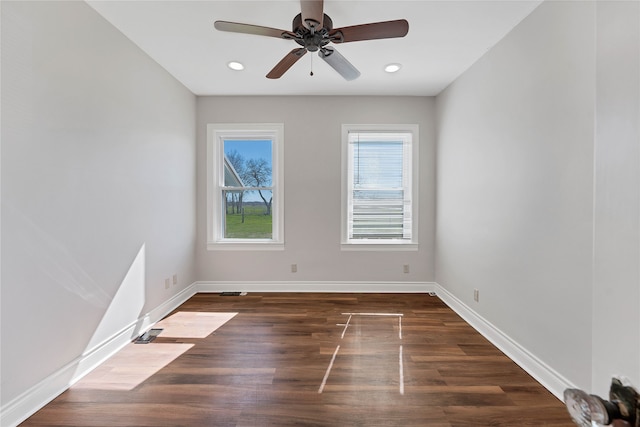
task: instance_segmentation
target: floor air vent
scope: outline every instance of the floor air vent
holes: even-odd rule
[[[134,341],[134,343],[139,344],[147,344],[154,340],[162,331],[162,330],[164,330],[159,328],[155,329],[152,328],[139,337]]]
[[[224,292],[220,293],[220,296],[243,296],[247,295],[247,292]]]

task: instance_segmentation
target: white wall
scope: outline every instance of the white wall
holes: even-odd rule
[[[435,151],[434,102],[432,98],[416,97],[199,97],[197,135],[198,141],[198,232],[197,253],[198,279],[205,281],[259,281],[300,282],[313,281],[424,282],[433,280],[433,260]],[[419,251],[407,252],[356,252],[340,250],[341,128],[342,123],[417,123],[420,127],[420,196]],[[245,122],[284,123],[285,141],[285,251],[206,251],[206,124],[216,123]],[[291,274],[289,266],[295,262],[299,272]],[[410,264],[410,274],[403,273],[403,264]]]
[[[195,195],[195,97],[83,2],[2,2],[2,279],[1,333],[2,345],[1,390],[3,406],[149,312],[194,281]],[[165,291],[164,280],[177,273],[179,284]]]
[[[597,45],[595,169],[593,315],[593,388],[603,393],[608,388],[612,375],[626,375],[640,390],[640,3],[636,1],[616,2],[604,1],[597,4]]]
[[[594,86],[593,7],[581,2],[543,3],[491,51],[438,97],[439,124],[438,141],[438,184],[436,281],[540,359],[581,386],[589,386],[591,337],[591,274]],[[480,290],[480,302],[473,302],[473,288]]]
[[[545,2],[437,98],[438,118],[436,281],[558,374],[577,386],[606,395],[611,374],[623,374],[639,384],[640,358],[639,282],[638,137],[638,3]],[[473,288],[480,289],[480,302],[473,302]]]

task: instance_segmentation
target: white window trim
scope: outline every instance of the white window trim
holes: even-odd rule
[[[419,199],[419,191],[418,187],[419,179],[419,126],[415,124],[342,124],[342,165],[341,188],[341,250],[346,251],[418,251],[418,229],[419,217],[418,213]],[[348,172],[349,152],[349,143],[348,138],[349,132],[408,132],[412,133],[411,147],[412,151],[411,166],[411,175],[412,179],[411,194],[412,236],[411,241],[397,240],[365,240],[348,239],[348,192],[349,176]]]
[[[284,250],[284,124],[280,123],[250,124],[238,123],[215,123],[207,125],[207,250]],[[223,181],[224,169],[217,166],[222,164],[221,158],[224,156],[222,138],[233,137],[240,137],[272,139],[272,181],[274,206],[272,212],[272,224],[273,230],[272,239],[225,239],[221,227],[222,205],[219,193],[220,185]]]

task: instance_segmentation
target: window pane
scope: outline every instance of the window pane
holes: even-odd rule
[[[343,250],[412,250],[417,249],[418,204],[416,186],[419,171],[415,168],[418,156],[419,125],[370,125],[342,124],[343,173],[342,178],[342,212],[341,241]]]
[[[284,195],[281,188],[283,181],[284,145],[284,125],[280,123],[208,123],[207,131],[207,250],[284,250]]]
[[[232,167],[235,172],[237,177],[244,185],[235,185],[236,180],[232,177],[232,174],[225,171],[225,186],[247,186],[260,187],[272,185],[272,140],[248,140],[226,139],[223,142],[224,155],[225,159]]]
[[[225,203],[224,222],[225,220],[224,235],[225,238],[240,239],[272,239],[272,190],[253,191],[223,191]],[[259,201],[255,200],[250,193],[255,193]]]
[[[403,205],[404,197],[402,190],[375,190],[369,191],[357,190],[353,192],[353,213],[352,234],[351,238],[384,239],[394,239],[403,238],[404,216],[404,209]]]
[[[349,234],[348,239],[405,239],[411,237],[410,202],[409,189],[404,187],[407,180],[405,167],[407,164],[405,144],[406,135],[398,138],[398,134],[369,133],[350,133],[351,177],[352,187],[350,191]]]
[[[394,187],[401,188],[403,180],[403,141],[370,142],[364,141],[358,141],[353,143],[354,162],[353,167],[353,178],[354,188]]]
[[[227,189],[222,189],[222,196],[225,209],[224,216],[224,238],[235,239],[272,239],[273,235],[272,218],[272,140],[224,139],[223,146],[225,163],[224,184]],[[228,187],[238,187],[240,190],[229,190]]]

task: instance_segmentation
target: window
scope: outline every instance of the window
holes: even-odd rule
[[[208,149],[208,250],[227,249],[284,249],[283,226],[283,169],[282,165],[284,128],[282,124],[209,124],[207,129]]]
[[[417,189],[418,125],[343,125],[342,132],[343,138],[342,217],[342,248],[347,250],[352,249],[417,249],[418,204]]]

